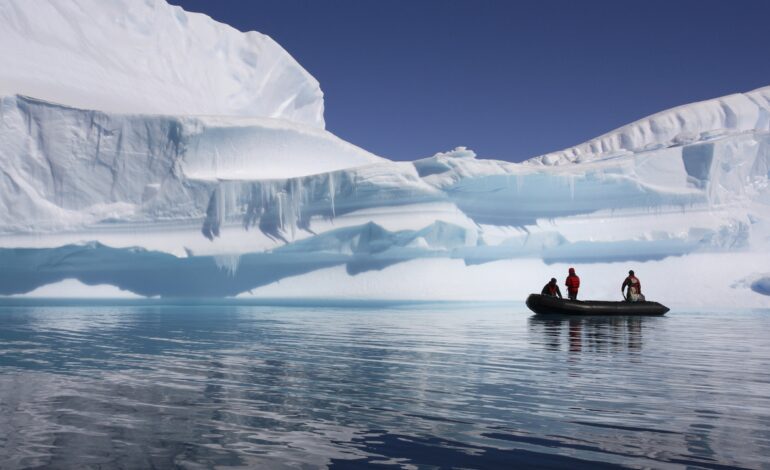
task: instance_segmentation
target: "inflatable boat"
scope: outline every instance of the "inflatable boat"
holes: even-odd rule
[[[527,307],[537,314],[584,315],[663,315],[669,311],[667,307],[657,302],[645,301],[634,302],[624,301],[599,301],[589,300],[585,301],[565,299],[537,294],[530,294],[526,301]]]

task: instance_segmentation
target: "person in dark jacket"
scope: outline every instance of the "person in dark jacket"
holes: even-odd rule
[[[541,295],[545,296],[549,296],[563,298],[558,285],[556,278],[551,278],[550,282],[545,285],[541,291]]]
[[[572,267],[570,267],[568,276],[566,279],[565,284],[567,287],[567,291],[569,299],[573,300],[577,300],[577,296],[580,285],[580,279],[575,273],[575,269]]]
[[[641,284],[639,280],[635,275],[633,270],[630,270],[627,278],[623,282],[621,289],[623,293],[624,298],[628,301],[636,302],[639,301],[644,301],[645,299],[641,292]]]

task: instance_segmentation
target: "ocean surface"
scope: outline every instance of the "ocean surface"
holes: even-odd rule
[[[370,304],[258,306],[235,302],[203,304],[164,302],[49,302],[0,301],[0,468],[363,468],[386,466],[409,468],[614,468],[770,468],[770,311],[672,311],[664,317],[548,319],[534,316],[521,304]]]

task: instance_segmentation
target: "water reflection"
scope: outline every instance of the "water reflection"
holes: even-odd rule
[[[641,353],[643,345],[644,329],[664,320],[656,317],[622,316],[613,317],[585,316],[533,315],[528,320],[529,329],[534,338],[533,343],[542,345],[546,349],[552,351],[560,351],[565,350],[575,354],[586,352],[606,352],[615,353],[624,351],[634,353]]]
[[[770,347],[766,337],[770,315],[732,316],[726,329],[725,316],[578,318],[530,317],[523,308],[481,308],[475,305],[461,308],[339,309],[236,307],[53,307],[0,309],[0,468],[52,467],[159,468],[202,467],[295,468],[389,466],[402,467],[532,467],[593,468],[628,465],[636,467],[759,468],[770,456]]]

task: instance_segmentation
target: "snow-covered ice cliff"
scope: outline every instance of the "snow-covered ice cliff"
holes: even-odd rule
[[[242,33],[227,25],[216,22],[202,14],[186,12],[161,0],[1,0],[0,5],[0,55],[4,58],[4,66],[0,68],[0,95],[20,94],[74,107],[112,112],[177,115],[226,115],[282,118],[323,129],[323,96],[318,82],[283,49],[268,36],[255,32]]]
[[[465,147],[412,162],[391,162],[352,145],[323,130],[322,99],[317,83],[277,45],[259,33],[240,33],[201,15],[186,13],[161,1],[132,2],[125,10],[90,0],[39,2],[54,40],[45,35],[29,1],[1,0],[0,48],[13,39],[29,46],[17,70],[0,72],[0,275],[0,295],[37,295],[77,288],[89,296],[89,285],[146,296],[346,297],[386,299],[481,300],[521,299],[573,265],[583,277],[582,297],[618,298],[625,271],[634,267],[649,297],[674,305],[770,306],[770,188],[770,87],[664,111],[577,146],[517,164],[479,158]],[[116,76],[114,84],[95,86],[92,93],[73,76],[56,77],[35,68],[35,57],[50,57],[58,46],[87,64],[82,72]],[[136,75],[137,88],[154,96],[146,102],[120,93],[137,70],[125,68],[144,57],[153,40],[169,61],[150,64],[151,72]],[[79,16],[84,7],[95,9],[94,18],[119,24],[116,30]],[[124,45],[136,34],[148,41],[132,52]],[[116,50],[107,55],[100,40],[108,36]],[[174,54],[187,47],[194,60],[188,63]],[[216,76],[187,74],[217,68]]]
[[[766,87],[746,93],[738,93],[719,98],[681,106],[661,112],[627,125],[584,143],[571,148],[534,158],[530,162],[550,165],[597,160],[695,143],[701,141],[709,141],[720,137],[748,132],[767,131],[770,126],[770,88]]]

